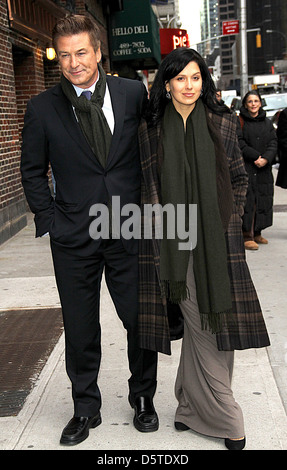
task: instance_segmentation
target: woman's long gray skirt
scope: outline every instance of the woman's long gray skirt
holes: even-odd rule
[[[193,430],[202,434],[215,437],[236,439],[245,436],[243,416],[241,409],[234,399],[231,385],[234,357],[234,351],[217,351],[216,335],[201,329],[200,315],[198,309],[193,271],[193,260],[191,254],[188,270],[187,280],[191,298],[180,304],[184,319],[184,334],[179,367],[175,385],[175,394],[179,403],[174,420],[183,423]]]

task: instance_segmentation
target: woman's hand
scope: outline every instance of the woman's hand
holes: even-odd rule
[[[257,167],[260,168],[265,166],[268,162],[268,160],[259,156],[257,160],[254,161],[256,162],[254,162]]]

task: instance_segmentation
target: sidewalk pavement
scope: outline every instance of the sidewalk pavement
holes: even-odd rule
[[[62,334],[38,376],[19,414],[0,418],[0,450],[95,450],[99,451],[126,450],[153,451],[158,454],[163,451],[175,454],[174,451],[207,450],[225,450],[224,440],[203,436],[191,431],[178,433],[173,426],[175,409],[177,404],[174,395],[174,385],[180,352],[181,341],[174,342],[171,356],[159,355],[158,386],[154,402],[160,419],[160,429],[154,433],[140,433],[132,426],[133,412],[127,401],[127,382],[129,375],[126,354],[126,342],[125,333],[116,314],[105,284],[103,282],[101,303],[102,343],[103,355],[99,383],[102,394],[102,425],[90,430],[90,437],[77,446],[69,448],[58,445],[61,431],[73,414],[70,384],[66,375],[64,359],[64,339]],[[285,290],[287,275],[287,212],[280,212],[283,203],[287,208],[287,192],[277,187],[275,196],[278,212],[274,212],[274,225],[263,233],[271,241],[256,252],[247,252],[247,258],[252,276],[257,289],[272,342],[271,348],[242,351],[236,351],[233,384],[234,394],[244,413],[247,441],[246,450],[287,450],[287,371],[287,351],[286,298]],[[0,316],[7,310],[54,307],[60,306],[54,279],[48,238],[35,239],[33,222],[29,215],[29,222],[26,228],[0,247]]]

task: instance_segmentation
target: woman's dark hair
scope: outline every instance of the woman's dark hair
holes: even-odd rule
[[[200,55],[197,51],[187,48],[179,48],[174,50],[164,58],[160,65],[152,86],[151,88],[149,104],[146,113],[146,118],[149,124],[153,125],[157,124],[162,117],[166,106],[170,100],[166,97],[166,90],[165,86],[168,81],[175,77],[192,61],[197,63],[201,72],[203,93],[201,97],[204,103],[213,111],[220,114],[230,111],[225,105],[220,104],[216,98],[216,88],[204,59]]]
[[[247,100],[250,95],[256,95],[259,99],[262,105],[262,100],[260,94],[257,90],[251,90],[247,92],[242,101],[242,106],[243,104],[244,108]]]

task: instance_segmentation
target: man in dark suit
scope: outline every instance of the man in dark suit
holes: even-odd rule
[[[91,237],[92,209],[98,205],[108,207],[108,217],[104,224],[111,222],[113,197],[117,196],[120,202],[120,208],[127,204],[139,204],[140,192],[140,166],[137,133],[141,113],[146,100],[146,91],[142,82],[107,76],[100,65],[101,55],[98,27],[87,16],[72,15],[59,21],[53,31],[53,40],[62,72],[61,83],[33,98],[28,103],[24,127],[21,165],[22,181],[28,203],[35,216],[36,236],[50,235],[55,274],[62,307],[66,341],[66,369],[72,383],[72,393],[74,404],[74,415],[62,432],[60,443],[73,446],[87,438],[90,428],[101,424],[101,397],[97,382],[101,356],[99,308],[101,278],[104,268],[107,285],[119,316],[127,332],[129,366],[131,373],[129,381],[129,402],[135,411],[134,424],[139,431],[148,432],[158,430],[158,418],[153,405],[153,398],[156,387],[157,356],[155,352],[141,349],[138,345],[137,317],[138,313],[138,241],[134,239],[125,239],[121,233],[113,233],[109,224],[108,237],[94,233]],[[51,196],[47,174],[50,163],[56,186],[55,198]],[[81,96],[82,91],[91,91],[90,96]]]

